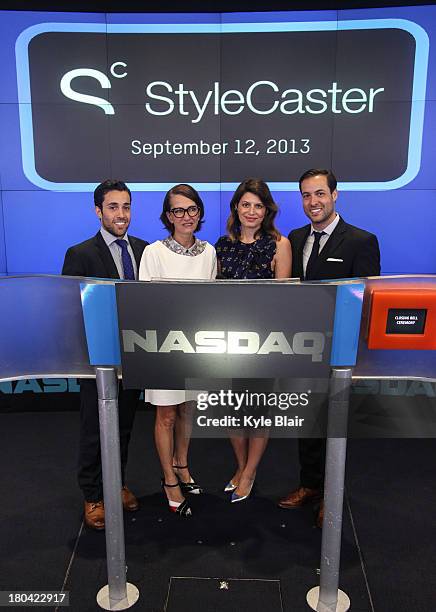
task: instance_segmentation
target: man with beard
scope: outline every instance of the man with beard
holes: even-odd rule
[[[311,223],[301,228],[293,230],[289,235],[292,249],[292,277],[299,277],[303,280],[320,280],[375,276],[380,275],[380,254],[378,242],[375,235],[345,222],[334,209],[338,195],[336,178],[330,170],[320,169],[310,169],[301,176],[299,183],[304,212]],[[279,507],[287,509],[296,509],[308,503],[321,502],[316,521],[317,526],[321,528],[324,514],[323,493],[326,440],[309,439],[299,439],[300,481],[299,486],[278,502]]]
[[[94,192],[95,212],[101,223],[100,229],[95,236],[67,250],[62,271],[62,275],[136,280],[142,252],[148,243],[138,238],[126,235],[131,217],[131,193],[124,182],[116,180],[106,180],[97,187]],[[80,436],[78,470],[78,482],[84,496],[84,519],[87,526],[98,531],[105,528],[104,512],[97,389],[95,379],[81,379],[80,384]],[[123,390],[120,383],[119,388],[119,420],[122,487],[121,494],[123,506],[126,511],[134,511],[138,509],[138,501],[125,484],[125,473],[130,436],[140,390]]]

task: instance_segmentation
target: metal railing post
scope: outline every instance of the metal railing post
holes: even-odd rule
[[[318,612],[346,612],[350,606],[350,599],[344,592],[338,589],[339,581],[342,526],[345,469],[346,459],[349,400],[352,372],[352,368],[332,368],[329,397],[324,497],[324,513],[321,550],[320,585],[310,590],[307,595],[307,601],[310,607]]]
[[[108,582],[97,594],[97,601],[100,607],[109,610],[120,610],[130,608],[139,598],[139,591],[135,586],[126,582],[126,570],[123,513],[121,497],[121,469],[119,435],[118,406],[118,381],[116,368],[110,367],[95,367],[98,396],[98,403],[100,430],[100,438],[105,516],[105,528]]]

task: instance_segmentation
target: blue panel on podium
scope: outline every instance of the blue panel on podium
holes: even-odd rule
[[[120,365],[121,361],[119,340],[115,288],[115,284],[93,284],[81,283],[81,296],[90,365]]]
[[[331,357],[331,366],[335,367],[342,366],[354,366],[356,363],[364,290],[364,283],[351,283],[337,286],[334,328]]]

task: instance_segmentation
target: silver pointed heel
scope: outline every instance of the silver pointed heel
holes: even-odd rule
[[[254,479],[251,483],[249,490],[247,494],[243,496],[238,495],[235,490],[232,494],[231,499],[231,503],[234,503],[241,502],[249,498],[250,495],[253,487],[254,481]]]
[[[224,489],[224,492],[234,492],[238,485],[233,483],[233,482],[231,479],[227,484]]]

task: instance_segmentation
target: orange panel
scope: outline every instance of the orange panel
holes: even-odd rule
[[[402,288],[392,289],[379,289],[374,288],[371,292],[371,305],[368,335],[368,349],[431,350],[436,350],[436,290]],[[425,322],[422,333],[403,333],[402,329],[422,328],[423,316],[425,314]],[[407,311],[402,313],[391,312],[390,321],[390,326],[396,329],[395,333],[387,333],[389,310]]]

